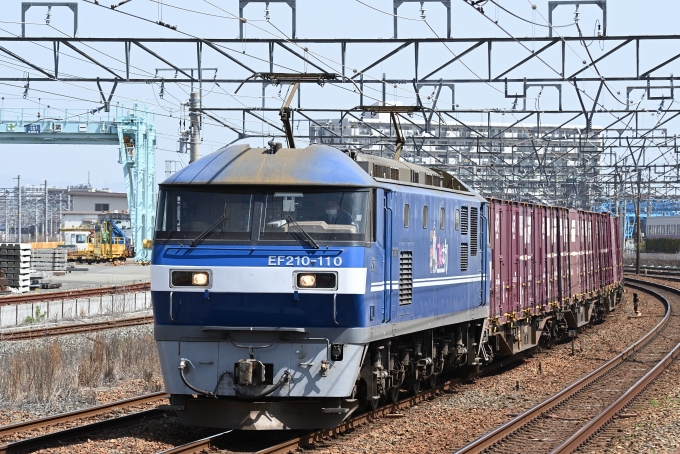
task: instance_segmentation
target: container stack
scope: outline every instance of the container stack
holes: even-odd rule
[[[4,272],[4,276],[7,280],[8,287],[16,289],[21,293],[29,292],[30,286],[31,245],[22,243],[0,243],[0,271]]]
[[[0,294],[5,294],[10,292],[8,289],[8,279],[4,276],[4,271],[0,270]]]
[[[31,269],[37,271],[65,271],[67,262],[67,251],[64,249],[33,249],[31,252]]]

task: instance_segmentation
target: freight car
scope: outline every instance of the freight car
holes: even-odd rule
[[[447,172],[316,144],[303,149],[238,145],[221,149],[181,170],[161,184],[151,268],[151,284],[156,340],[166,389],[171,395],[171,406],[184,424],[250,430],[309,429],[336,426],[362,404],[372,409],[383,399],[395,401],[403,390],[416,394],[422,386],[433,386],[443,371],[476,369],[492,361],[568,335],[612,311],[621,293],[622,274],[618,219],[602,214],[538,205],[485,199]]]

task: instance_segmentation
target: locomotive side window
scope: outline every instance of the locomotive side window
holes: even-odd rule
[[[456,231],[460,230],[460,212],[457,208],[455,211],[455,229]]]
[[[427,229],[428,225],[428,206],[426,205],[423,206],[422,220],[422,224],[424,229]]]
[[[404,228],[408,228],[409,227],[410,217],[410,209],[409,204],[405,204],[404,207]]]
[[[445,209],[446,208],[442,207],[440,209],[440,228],[442,231],[445,227]]]

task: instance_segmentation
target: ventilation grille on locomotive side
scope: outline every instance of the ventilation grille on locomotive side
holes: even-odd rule
[[[470,219],[471,223],[470,230],[470,252],[472,256],[476,256],[478,249],[478,207],[470,207]]]
[[[468,235],[469,225],[468,207],[466,206],[462,206],[460,212],[461,235]]]
[[[400,263],[399,286],[399,301],[400,305],[412,304],[412,296],[413,280],[412,276],[413,270],[413,255],[412,251],[400,251]]]

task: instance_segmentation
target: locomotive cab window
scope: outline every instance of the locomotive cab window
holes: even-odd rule
[[[424,229],[427,229],[428,225],[428,206],[426,205],[423,206],[422,219],[422,224]]]
[[[216,239],[246,240],[250,238],[252,210],[254,195],[251,191],[220,192],[212,188],[200,189],[173,189],[161,190],[159,201],[159,214],[156,227],[156,239],[163,239],[192,240],[202,234],[206,240]]]
[[[175,241],[194,246],[202,242],[243,243],[278,241],[287,244],[309,243],[310,238],[315,242],[364,242],[373,240],[372,212],[369,207],[372,198],[369,190],[347,190],[323,191],[318,188],[296,187],[256,191],[248,188],[213,185],[198,189],[172,186],[161,187],[155,238],[159,240]]]
[[[260,240],[268,241],[273,240],[297,242],[299,237],[310,237],[316,241],[366,241],[366,233],[371,231],[367,220],[369,192],[353,190],[323,192],[316,189],[299,188],[289,191],[273,191],[264,193],[262,218],[260,226]]]
[[[409,228],[410,214],[410,209],[409,204],[405,204],[404,207],[404,228]]]

